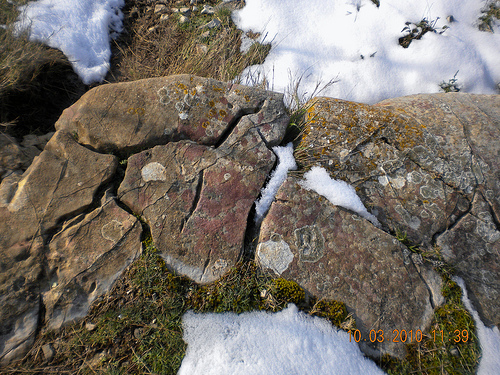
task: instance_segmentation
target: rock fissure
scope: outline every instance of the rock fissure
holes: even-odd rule
[[[253,259],[283,278],[296,281],[311,296],[345,302],[358,319],[364,338],[371,326],[384,330],[423,328],[430,320],[433,311],[440,303],[441,278],[417,255],[411,254],[389,233],[399,229],[421,247],[440,246],[442,257],[462,275],[486,322],[500,323],[499,247],[500,237],[498,214],[498,146],[490,140],[498,138],[498,96],[451,95],[420,95],[393,99],[371,106],[325,98],[314,99],[306,115],[315,121],[303,134],[304,160],[320,160],[333,176],[353,184],[386,230],[379,229],[352,212],[333,205],[319,195],[300,186],[297,173],[288,175],[259,227],[254,223],[255,203],[277,163],[271,148],[282,143],[288,121],[281,94],[185,75],[98,86],[65,111],[56,124],[57,132],[24,174],[8,174],[0,186],[0,234],[1,275],[0,296],[0,358],[22,356],[41,327],[58,328],[85,315],[91,303],[104,294],[141,251],[140,234],[148,232],[168,268],[203,284],[217,280],[241,259]],[[362,350],[377,356],[384,353],[404,357],[404,347],[398,343],[386,342],[367,346]],[[117,157],[103,153],[109,150],[128,157],[125,171],[123,159],[117,172]],[[131,213],[141,213],[141,224]]]
[[[431,244],[432,246],[436,246],[438,242],[438,238],[447,232],[453,230],[458,226],[460,222],[472,212],[473,208],[473,204],[476,194],[476,190],[474,190],[472,194],[472,198],[463,197],[468,203],[468,208],[457,216],[445,229],[434,233],[432,236],[432,240]]]
[[[230,121],[225,129],[221,134],[213,146],[216,150],[222,145],[223,145],[233,132],[242,118],[245,116],[257,113],[261,111],[264,101],[264,100],[258,103],[254,109],[250,110],[246,110],[240,109],[233,119]]]
[[[203,188],[204,174],[204,170],[201,170],[198,174],[198,179],[195,190],[195,195],[192,201],[192,204],[190,208],[188,213],[181,222],[179,230],[182,233],[185,225],[189,220],[193,214],[196,210],[200,200],[202,188]],[[201,274],[204,274],[204,270],[203,273]]]

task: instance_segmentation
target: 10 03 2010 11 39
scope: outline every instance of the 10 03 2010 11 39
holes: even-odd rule
[[[374,343],[377,342],[381,343],[388,341],[398,343],[398,342],[405,343],[421,342],[425,336],[421,329],[413,330],[402,330],[394,329],[391,333],[387,334],[384,330],[379,330],[371,329],[367,337],[364,337],[360,330],[349,330],[349,342],[354,341],[358,343],[362,341]],[[430,338],[435,342],[441,340],[441,342],[445,342],[447,340],[456,343],[467,342],[469,339],[469,332],[465,329],[461,330],[457,329],[452,332],[448,332],[433,330],[430,333]]]

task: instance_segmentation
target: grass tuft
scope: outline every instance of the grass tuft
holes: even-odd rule
[[[19,15],[17,5],[21,5],[27,1],[21,1],[15,4],[6,0],[0,0],[0,23],[6,27],[0,29],[0,122],[3,126],[0,130],[19,138],[29,133],[44,134],[54,130],[53,125],[64,108],[72,104],[83,92],[83,85],[76,77],[67,58],[59,51],[35,42],[29,41],[28,34],[24,33],[16,37],[14,31],[14,23]]]
[[[494,33],[494,25],[500,18],[500,0],[491,0],[481,11],[482,15],[479,19],[479,23],[478,26],[479,30]]]
[[[426,18],[424,18],[419,22],[415,24],[411,22],[406,22],[405,24],[406,26],[401,31],[407,34],[399,38],[399,44],[404,48],[408,48],[412,41],[421,39],[427,32],[432,32],[440,34],[444,33],[448,27],[446,25],[441,28],[436,28],[436,24],[439,19],[439,17],[432,21],[431,21]]]

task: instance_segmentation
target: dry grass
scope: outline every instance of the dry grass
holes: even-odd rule
[[[170,13],[167,20],[160,20],[160,14],[154,14],[154,5],[146,0],[127,1],[124,10],[124,31],[112,45],[113,54],[110,71],[103,83],[130,81],[147,78],[186,73],[227,81],[236,78],[246,66],[262,63],[270,49],[270,44],[254,44],[247,53],[240,53],[241,31],[237,30],[231,19],[231,12],[228,8],[219,10],[213,15],[202,15],[200,11],[204,4],[215,6],[219,1],[198,1],[198,11],[191,14],[189,24],[180,24],[178,14]],[[18,16],[17,7],[4,0],[0,0],[0,23],[8,27],[0,30],[0,130],[19,138],[28,133],[45,133],[54,130],[53,125],[63,110],[72,104],[92,86],[85,86],[74,73],[68,60],[61,52],[38,43],[30,42],[26,34],[19,37],[13,36],[13,23]],[[220,21],[220,26],[212,29],[202,27],[214,18]],[[173,8],[189,6],[189,1],[181,1],[167,6]],[[16,5],[20,5],[27,0],[20,0]]]
[[[79,83],[66,57],[59,51],[35,42],[29,42],[27,33],[15,38],[13,24],[18,16],[17,7],[4,0],[0,0],[0,24],[7,26],[0,29],[0,122],[1,126],[0,130],[18,137],[28,133],[34,133],[43,134],[53,129],[53,124],[63,109],[69,105],[81,95],[83,85]]]
[[[230,9],[221,9],[213,15],[202,15],[200,11],[204,4],[215,5],[214,1],[199,2],[197,12],[193,12],[188,24],[180,24],[178,14],[170,13],[167,20],[160,20],[160,15],[155,13],[144,1],[135,1],[127,14],[125,25],[129,33],[116,41],[115,65],[112,71],[110,81],[130,81],[145,78],[164,76],[186,73],[226,81],[231,80],[238,76],[246,66],[262,63],[270,49],[270,45],[254,44],[247,53],[240,53],[241,37],[242,31],[237,30],[230,17],[231,13]],[[213,19],[220,21],[220,27],[211,29],[202,27]],[[175,7],[188,6],[189,1],[175,3]]]

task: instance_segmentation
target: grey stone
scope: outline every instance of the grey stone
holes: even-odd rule
[[[130,264],[137,258],[141,251],[140,235],[141,231],[140,223],[136,218],[120,208],[111,197],[104,197],[102,206],[85,215],[78,216],[64,224],[60,232],[55,235],[48,245],[47,261],[48,289],[42,293],[44,305],[46,309],[45,320],[49,329],[57,329],[62,326],[86,315],[91,303],[109,290],[115,281]]]
[[[318,298],[332,299],[344,302],[355,318],[357,328],[367,338],[371,329],[392,332],[395,328],[408,330],[425,329],[432,318],[434,302],[440,302],[440,279],[433,271],[421,265],[427,278],[432,279],[433,288],[429,288],[411,259],[408,249],[395,239],[356,214],[333,205],[314,192],[303,189],[295,178],[289,177],[277,192],[276,199],[262,223],[255,258],[263,267],[271,270],[279,276],[296,281],[299,285]],[[361,343],[363,351],[375,356],[386,353],[400,357],[405,355],[404,347],[388,340],[381,343]],[[437,292],[437,296],[431,295],[429,291]]]

